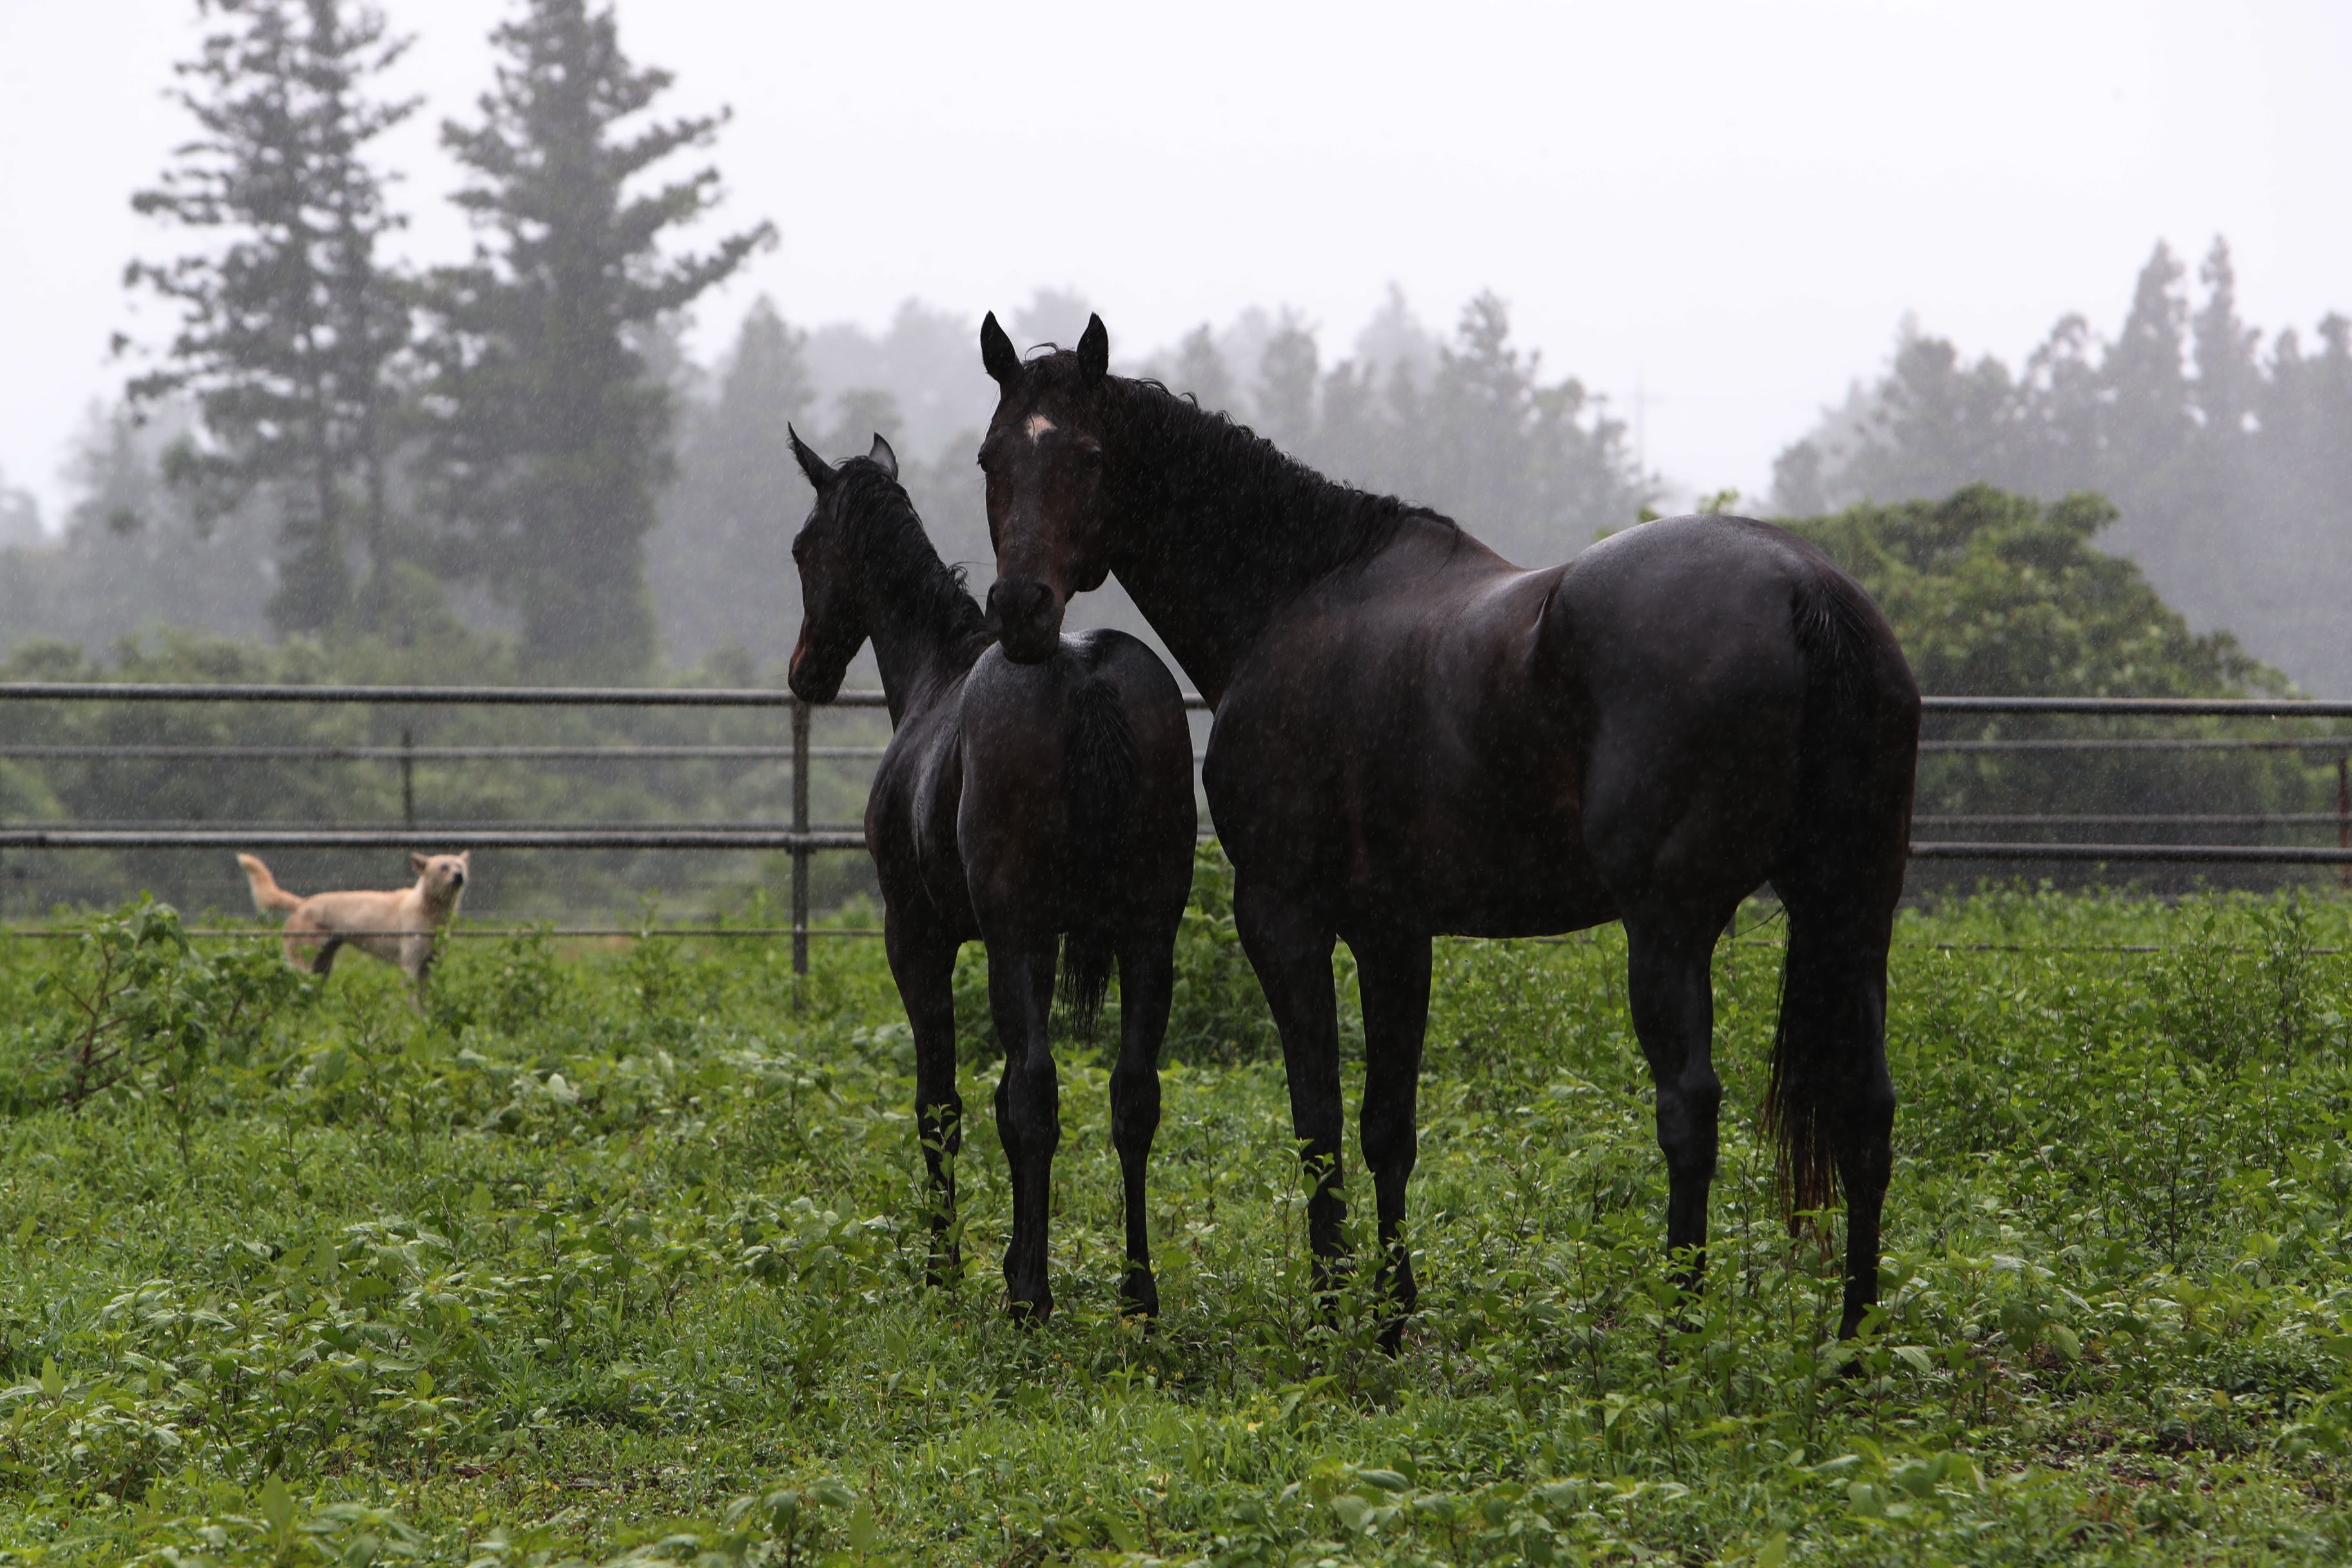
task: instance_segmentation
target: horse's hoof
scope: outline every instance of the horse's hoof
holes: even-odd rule
[[[1386,1321],[1380,1332],[1377,1341],[1380,1350],[1391,1358],[1402,1355],[1403,1332],[1410,1320],[1408,1316],[1399,1316]]]
[[[1121,1288],[1121,1315],[1156,1319],[1160,1311],[1154,1276],[1148,1268],[1138,1267],[1130,1269]]]

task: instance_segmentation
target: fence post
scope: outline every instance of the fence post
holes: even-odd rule
[[[413,780],[413,742],[411,730],[404,725],[401,731],[401,753],[400,763],[402,804],[404,826],[413,828],[415,823],[415,800]]]
[[[792,913],[794,974],[799,978],[808,973],[810,847],[805,838],[809,831],[809,756],[810,705],[797,697],[793,700],[793,752],[792,768],[793,828],[797,837],[793,851],[793,901]],[[796,988],[795,1007],[801,1005]]]
[[[2352,754],[2339,753],[2336,764],[2337,783],[2337,810],[2340,849],[2352,851]],[[2339,867],[2339,884],[2344,888],[2352,889],[2352,861]]]

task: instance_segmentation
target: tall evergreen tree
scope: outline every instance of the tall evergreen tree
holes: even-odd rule
[[[2110,494],[2130,510],[2183,445],[2194,419],[2184,365],[2187,306],[2179,289],[2184,268],[2161,240],[2137,279],[2133,300],[2120,333],[2101,362],[2102,380],[2109,405],[2103,480]]]
[[[1261,351],[1255,398],[1259,432],[1283,448],[1299,450],[1313,439],[1316,426],[1316,398],[1320,368],[1318,349],[1314,336],[1294,311],[1285,309]]]
[[[814,398],[803,354],[804,334],[789,326],[764,296],[749,310],[719,380],[716,398],[692,410],[684,427],[679,479],[661,499],[662,531],[653,538],[650,565],[654,601],[672,655],[690,661],[730,643],[760,657],[774,657],[790,646],[797,584],[789,555],[790,539],[806,492],[786,440],[787,422],[804,418]]]
[[[342,0],[200,0],[201,13],[216,22],[194,59],[180,64],[178,100],[200,127],[154,187],[134,196],[134,209],[223,241],[165,263],[133,262],[125,277],[181,306],[181,324],[163,366],[130,384],[135,401],[192,395],[201,414],[202,435],[174,448],[166,474],[194,499],[198,519],[210,521],[265,491],[281,523],[272,622],[284,631],[324,629],[347,615],[353,600],[348,546],[355,532],[379,574],[393,555],[386,469],[394,437],[393,365],[411,340],[403,287],[377,257],[378,243],[404,221],[386,205],[383,177],[367,160],[368,144],[413,111],[417,100],[378,101],[369,86],[404,50],[376,10]]]
[[[1230,371],[1217,346],[1212,328],[1205,321],[1181,339],[1168,383],[1177,394],[1191,394],[1201,407],[1216,413],[1234,410],[1235,389]]]
[[[719,174],[709,166],[646,190],[631,184],[678,152],[709,145],[724,113],[625,127],[672,84],[668,72],[634,66],[621,51],[613,9],[579,0],[530,0],[523,16],[491,35],[503,58],[477,126],[446,123],[443,140],[473,177],[457,199],[491,237],[470,265],[437,273],[433,285],[436,487],[441,508],[462,546],[454,558],[482,574],[520,611],[524,655],[541,668],[621,677],[642,671],[655,649],[643,540],[656,521],[656,494],[670,472],[671,395],[631,347],[631,331],[682,309],[734,271],[774,232],[766,223],[725,238],[706,253],[670,258],[659,247],[666,232],[703,214],[719,200]]]
[[[2238,316],[2233,267],[2227,241],[2218,235],[2199,273],[2208,293],[2192,321],[2192,356],[2196,373],[2194,398],[2208,436],[2235,437],[2242,436],[2255,404],[2262,373],[2258,361],[2259,331],[2246,327]]]

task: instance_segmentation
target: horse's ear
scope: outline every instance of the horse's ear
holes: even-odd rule
[[[985,316],[981,331],[981,346],[984,368],[989,375],[1003,387],[1009,386],[1021,371],[1021,363],[1017,351],[992,311]]]
[[[788,422],[788,435],[793,454],[802,470],[813,487],[822,490],[835,477],[834,471],[816,452],[805,444]]]
[[[898,464],[894,450],[878,430],[875,434],[868,456],[893,482],[898,479]]]
[[[1089,321],[1076,345],[1077,363],[1085,384],[1090,388],[1098,383],[1108,372],[1108,332],[1098,314],[1090,313]]]

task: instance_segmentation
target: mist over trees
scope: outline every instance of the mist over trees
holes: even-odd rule
[[[37,636],[98,651],[131,632],[165,624],[237,637],[412,647],[460,637],[537,679],[633,679],[721,659],[731,679],[755,678],[790,648],[798,580],[787,553],[808,493],[786,452],[788,425],[830,456],[863,451],[877,430],[893,441],[903,479],[945,555],[987,575],[981,491],[971,458],[994,401],[975,348],[978,303],[994,303],[1023,347],[1076,341],[1089,302],[1068,289],[978,302],[967,312],[912,299],[879,327],[822,321],[759,299],[714,348],[696,331],[712,291],[775,231],[756,216],[706,232],[720,196],[720,112],[664,117],[670,77],[626,54],[612,0],[526,0],[485,39],[499,62],[472,115],[444,122],[467,182],[455,196],[479,238],[470,257],[406,267],[386,258],[406,220],[374,151],[385,130],[419,110],[382,89],[406,40],[362,0],[195,0],[208,26],[176,95],[193,127],[137,195],[182,253],[133,261],[125,279],[176,321],[128,382],[121,408],[94,410],[70,464],[78,497],[53,541],[29,498],[0,479],[0,648]],[[2317,690],[2352,691],[2352,531],[2336,516],[2352,479],[2352,322],[2267,333],[2245,324],[2228,248],[2217,240],[2193,279],[2159,245],[2112,338],[2065,317],[2015,368],[1909,328],[1882,372],[1780,455],[1772,504],[1785,516],[1948,496],[1983,481],[2050,503],[2096,490],[2115,504],[2098,546],[2130,559],[2198,632],[2220,628]],[[1491,293],[1424,322],[1400,291],[1344,338],[1288,307],[1254,307],[1155,344],[1111,322],[1115,364],[1227,413],[1338,480],[1400,495],[1454,517],[1507,557],[1530,565],[1559,561],[1634,521],[1660,490],[1606,400],[1514,339],[1507,303]],[[1078,605],[1078,615],[1141,629],[1114,584]]]
[[[1634,521],[1647,492],[1628,455],[1624,426],[1574,378],[1546,381],[1538,356],[1513,344],[1504,301],[1484,293],[1465,305],[1452,337],[1438,336],[1394,292],[1342,360],[1325,365],[1316,331],[1294,311],[1245,310],[1222,329],[1203,322],[1171,345],[1137,350],[1113,339],[1119,371],[1151,377],[1243,422],[1333,478],[1416,500],[1454,516],[1507,555],[1532,563],[1563,559],[1600,533]],[[898,449],[904,482],[946,559],[984,564],[990,554],[973,458],[996,391],[978,366],[977,321],[909,301],[880,335],[846,325],[796,331],[762,300],[685,418],[680,479],[663,499],[663,528],[652,539],[656,598],[672,659],[690,663],[730,642],[761,661],[786,653],[797,622],[797,586],[787,548],[809,500],[782,446],[787,420],[830,458],[864,450],[877,430]],[[1081,295],[1047,288],[1005,313],[1016,344],[1075,342],[1091,309]],[[1112,584],[1075,608],[1090,624],[1107,621],[1148,634]]]
[[[2344,498],[2352,494],[2352,322],[2331,313],[2308,344],[2293,327],[2266,335],[2240,319],[2231,252],[2217,237],[2198,271],[2199,298],[2191,300],[2183,264],[2161,243],[2140,272],[2119,331],[2103,338],[2081,314],[2065,316],[2017,370],[1991,355],[1966,363],[1951,342],[1906,328],[1888,368],[1778,458],[1773,502],[1782,513],[1810,515],[1854,502],[1941,497],[1979,480],[2048,500],[2084,489],[2106,495],[2118,514],[2100,544],[2136,562],[2157,589],[2198,627],[2232,629],[2252,651],[2324,695],[2352,691],[2352,624],[2342,605],[2352,578],[2352,532]]]
[[[1538,354],[1512,343],[1507,303],[1486,291],[1464,305],[1452,334],[1443,338],[1421,323],[1399,291],[1356,339],[1352,355],[1325,366],[1315,331],[1293,312],[1249,312],[1222,335],[1203,325],[1144,371],[1213,409],[1223,409],[1331,478],[1420,502],[1452,516],[1507,557],[1528,565],[1561,561],[1601,533],[1633,522],[1654,485],[1634,470],[1625,426],[1574,376],[1547,382]]]

